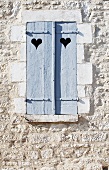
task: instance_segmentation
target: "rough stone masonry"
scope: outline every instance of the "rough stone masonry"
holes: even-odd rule
[[[1,52],[0,59],[0,136],[0,155],[1,159],[0,168],[2,170],[109,170],[109,0],[103,0],[55,0],[2,0],[0,3],[0,28],[1,32],[0,41]],[[65,122],[59,122],[57,118],[52,122],[47,123],[46,119],[44,123],[40,121],[34,122],[35,121],[30,122],[25,119],[26,105],[25,107],[26,79],[26,54],[25,50],[26,46],[25,25],[27,21],[38,20],[38,19],[34,14],[40,15],[40,19],[45,20],[50,17],[56,19],[53,15],[47,16],[55,10],[59,13],[57,20],[63,18],[61,11],[65,10],[65,14],[69,14],[68,16],[64,15],[65,19],[71,20],[75,19],[77,21],[78,27],[84,34],[84,38],[78,36],[77,49],[77,65],[78,69],[77,73],[78,85],[78,93],[80,100],[78,103],[78,111],[79,115],[77,119],[72,122],[69,121]]]

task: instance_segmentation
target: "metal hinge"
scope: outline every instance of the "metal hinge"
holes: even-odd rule
[[[33,101],[50,101],[51,103],[51,99],[47,98],[43,99],[37,98],[38,99],[34,98],[36,99],[26,99],[26,102],[30,103],[29,102],[31,103]],[[58,101],[77,101],[78,103],[79,99],[80,98],[74,99],[68,99],[60,98],[55,99]]]
[[[29,102],[31,103],[33,101],[52,101],[48,98],[43,99],[37,98],[33,99],[26,99],[26,102],[30,103]]]
[[[79,99],[80,98],[72,99],[66,99],[62,98],[58,98],[55,100],[64,101],[77,101],[78,103]]]
[[[49,34],[51,32],[48,31],[44,31],[46,32],[42,31],[43,32],[39,31],[41,32],[32,32],[26,31],[26,34],[30,36],[30,35],[35,34]]]
[[[26,34],[30,36],[33,34],[50,34],[50,32],[49,31],[45,31],[44,33],[44,31],[40,32],[32,32],[26,31]],[[69,32],[70,31],[67,32],[61,31],[61,33],[66,34],[79,34],[79,33],[78,29],[77,31],[73,31]]]
[[[79,31],[75,31],[67,32],[61,31],[61,33],[66,34],[79,34]]]

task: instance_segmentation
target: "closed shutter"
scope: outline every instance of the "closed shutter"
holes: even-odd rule
[[[77,28],[75,22],[55,22],[57,23],[51,22],[34,22],[30,23],[27,23],[27,114],[77,114],[77,71],[76,50],[76,34]]]
[[[77,114],[77,72],[77,66],[76,55],[77,57],[76,50],[76,34],[77,28],[76,23],[71,22],[57,22],[56,25],[56,53],[55,68],[56,66],[55,73],[56,79],[55,83],[56,105],[56,114]]]
[[[53,86],[52,82],[53,72],[52,65],[53,67],[52,46],[52,22],[34,22],[30,23],[27,23],[27,114],[49,114],[53,113],[53,104],[52,100],[53,96],[52,97],[53,89],[52,91]]]

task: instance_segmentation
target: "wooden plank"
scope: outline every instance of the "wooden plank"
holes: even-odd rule
[[[52,22],[52,113],[55,114],[55,22]]]
[[[76,34],[71,34],[72,29],[74,31],[76,31],[77,27],[76,28],[76,23],[57,23],[56,26],[56,91],[56,114],[77,114],[77,101],[70,101],[71,98],[72,99],[76,99],[77,97],[77,70],[76,51]],[[70,99],[67,101],[59,100],[60,98],[63,99],[65,98]],[[63,41],[61,43],[60,41],[63,37]],[[64,32],[63,34],[60,32]],[[66,33],[67,31],[67,35]],[[69,31],[70,33],[68,33]]]
[[[51,34],[44,34],[44,50],[43,48],[44,54],[44,98],[47,98],[51,100],[49,101],[45,101],[44,104],[44,109],[45,107],[44,112],[45,110],[44,114],[52,114],[52,101],[51,103],[52,99],[52,86],[51,82],[52,74],[52,22],[45,22],[45,27],[44,25],[45,31],[48,30],[49,30]]]
[[[39,98],[43,100],[41,101],[36,101],[36,100],[29,102],[27,102],[27,114],[50,114],[52,111],[52,98],[51,79],[52,71],[51,73],[52,57],[51,58],[52,53],[51,51],[52,47],[52,23],[50,22],[34,22],[32,23],[27,23],[27,32],[29,32],[27,35],[27,99],[32,99]],[[36,49],[35,45],[31,43],[31,41],[33,38],[37,40],[41,38],[42,42]],[[44,101],[45,97],[47,99],[51,99],[48,101]],[[38,34],[36,33],[40,31],[41,32],[42,30],[42,34]],[[48,34],[44,34],[45,31],[49,33]],[[31,32],[34,32],[35,33],[31,33]]]

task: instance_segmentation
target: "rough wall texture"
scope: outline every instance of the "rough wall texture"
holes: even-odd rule
[[[109,167],[109,47],[109,0],[83,0],[85,1],[77,0],[78,1],[70,0],[72,1],[67,0],[63,1],[59,0],[55,1],[49,0],[25,0],[21,1],[7,0],[6,1],[2,1],[0,5],[1,9],[0,17],[1,21],[1,28],[0,45],[1,49],[0,66],[0,121],[1,119],[0,128],[0,133],[1,161],[0,165],[2,170],[102,170],[102,167]],[[91,22],[93,33],[93,43],[89,44],[90,45],[85,44],[85,61],[93,63],[93,87],[89,85],[86,89],[86,95],[89,96],[92,103],[91,111],[91,115],[83,114],[81,115],[77,123],[46,123],[42,124],[28,123],[27,124],[23,114],[16,114],[11,112],[12,104],[12,100],[14,97],[18,98],[18,84],[15,82],[10,82],[10,76],[9,72],[10,62],[19,60],[20,56],[19,54],[20,44],[19,42],[10,42],[10,27],[15,24],[20,24],[21,20],[21,11],[26,10],[61,9],[65,10],[68,9],[81,9],[83,22]]]

